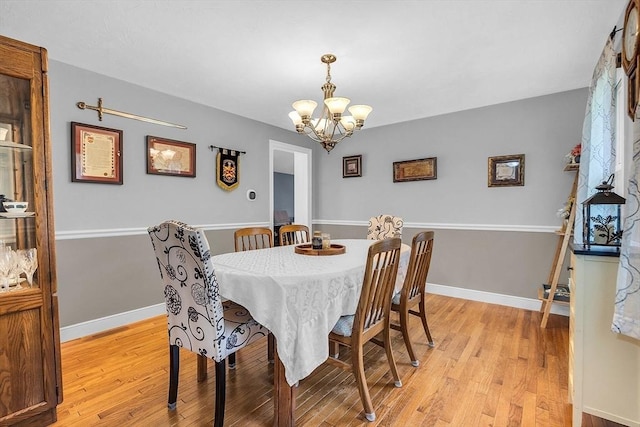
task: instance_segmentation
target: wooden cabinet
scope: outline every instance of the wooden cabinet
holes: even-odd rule
[[[582,412],[590,414],[628,426],[640,427],[640,341],[611,331],[616,290],[616,282],[619,260],[618,256],[597,256],[581,254],[574,251],[571,256],[571,276],[569,282],[571,289],[570,313],[569,376],[569,394],[573,408],[573,427],[580,427],[582,420]]]
[[[0,192],[5,198],[28,202],[27,212],[23,214],[0,212],[0,239],[3,245],[13,251],[33,248],[37,249],[37,266],[31,286],[25,279],[25,273],[18,276],[16,272],[0,277],[0,284],[9,285],[0,289],[0,425],[35,426],[48,425],[56,420],[56,407],[62,401],[59,332],[56,289],[54,232],[48,102],[47,55],[45,49],[0,36]]]

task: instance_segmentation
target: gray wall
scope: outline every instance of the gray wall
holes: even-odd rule
[[[53,61],[50,63],[50,78],[54,189],[61,327],[162,303],[157,270],[145,228],[171,217],[206,228],[214,254],[233,250],[232,233],[234,228],[269,221],[269,187],[268,140],[314,147],[313,208],[314,227],[329,231],[333,237],[365,237],[367,218],[378,213],[393,213],[406,218],[404,241],[409,244],[412,234],[423,228],[439,227],[430,281],[439,284],[533,298],[537,288],[547,277],[557,237],[549,231],[560,224],[555,212],[565,203],[573,175],[562,171],[564,155],[579,140],[587,90],[579,90],[378,128],[366,129],[338,145],[329,155],[297,134]],[[70,121],[124,130],[124,186],[72,183],[70,179]],[[197,144],[197,178],[146,175],[145,135],[161,136]],[[487,188],[487,156],[526,153],[525,187]],[[215,183],[215,158],[208,145],[223,146],[248,151],[241,158],[241,186],[233,192],[222,191]],[[392,161],[438,156],[438,180],[410,183],[392,183]],[[105,106],[186,125],[185,131],[109,116],[99,123],[96,113],[77,109],[78,100],[94,104],[103,96]],[[363,177],[342,179],[342,156],[363,154]],[[258,201],[248,202],[245,195],[248,188],[258,191]]]
[[[339,226],[342,221],[366,221],[372,216],[388,212],[403,217],[405,224],[403,240],[409,244],[414,233],[422,229],[436,229],[436,243],[428,282],[437,284],[527,298],[536,298],[538,286],[547,281],[558,238],[553,232],[561,226],[556,213],[566,202],[576,172],[564,172],[565,156],[580,140],[587,97],[587,89],[565,92],[362,131],[323,158],[314,180],[314,191],[319,202],[315,207],[317,227],[336,237],[365,237],[366,226]],[[521,187],[487,187],[488,156],[525,153],[525,185]],[[393,183],[392,162],[437,156],[437,180]],[[363,154],[363,177],[342,179],[342,156]],[[561,281],[567,279],[564,272]]]
[[[541,284],[547,282],[558,238],[554,233],[445,229],[435,229],[434,250],[427,283],[461,288],[452,294],[456,295],[467,290],[487,292],[501,295],[533,299],[537,298],[537,291]],[[321,230],[330,234],[332,238],[362,238],[366,235],[367,227],[322,225]],[[410,245],[413,236],[420,231],[434,228],[429,226],[419,227],[405,225],[403,231],[403,242]],[[567,283],[568,275],[563,267],[561,278],[561,283]]]
[[[259,222],[268,221],[269,213],[268,193],[269,177],[268,153],[269,139],[300,145],[304,142],[294,133],[208,107],[86,71],[51,60],[50,69],[50,100],[55,196],[56,232],[146,227],[168,218],[179,218],[191,224],[209,224]],[[71,182],[70,137],[70,125],[72,121],[123,130],[124,169],[122,186]],[[197,144],[197,178],[176,177],[146,174],[146,155],[145,138],[148,134]],[[208,149],[209,144],[246,151],[240,158],[240,184],[238,189],[228,192],[218,187],[215,180],[215,154]],[[78,100],[96,106],[99,97],[103,98],[105,107],[151,117],[188,126],[186,131],[108,115],[100,123],[96,112],[76,108]],[[246,199],[246,191],[251,188],[257,191],[260,202],[251,202]]]
[[[56,241],[58,286],[60,323],[63,327],[155,305],[163,302],[162,292],[158,267],[152,249],[149,237],[146,233],[126,236],[94,238],[64,239]],[[206,231],[213,255],[233,251],[233,230]]]
[[[586,88],[572,91],[507,103],[362,131],[340,145],[328,156],[323,156],[314,184],[314,191],[318,201],[315,218],[323,220],[348,220],[365,219],[381,213],[394,213],[408,222],[463,225],[467,224],[484,225],[558,226],[556,212],[566,201],[574,175],[563,171],[565,156],[573,146],[580,142],[587,95]],[[507,155],[525,153],[525,187],[487,187],[487,165],[489,156]],[[395,183],[392,179],[392,165],[394,161],[437,157],[437,180]],[[342,156],[362,154],[363,177],[342,179]]]
[[[158,290],[159,277],[145,228],[167,219],[176,219],[195,225],[223,229],[212,234],[212,250],[233,251],[231,229],[254,223],[269,224],[269,139],[299,145],[307,143],[294,133],[271,126],[54,61],[49,61],[50,105],[53,172],[54,211],[57,240],[58,289],[61,327],[160,303],[163,295]],[[112,185],[71,182],[71,154],[70,125],[72,121],[123,130],[123,185]],[[145,135],[159,136],[196,144],[197,178],[174,177],[146,174]],[[228,192],[218,187],[215,180],[215,156],[208,148],[209,144],[247,151],[240,159],[240,184],[238,189]],[[95,106],[101,96],[106,107],[185,125],[186,131],[108,115],[100,123],[96,112],[78,109],[75,105],[79,100]],[[254,203],[247,200],[246,193],[249,188],[257,190],[258,198]]]

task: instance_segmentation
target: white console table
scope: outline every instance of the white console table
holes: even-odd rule
[[[569,395],[573,405],[573,427],[581,427],[583,412],[631,427],[640,427],[640,341],[612,332],[610,328],[613,315],[617,273],[619,261],[618,256],[594,256],[575,249],[571,255],[571,278],[569,368]]]

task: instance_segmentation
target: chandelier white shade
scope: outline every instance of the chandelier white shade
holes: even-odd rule
[[[331,83],[330,64],[336,61],[336,57],[332,54],[326,54],[321,57],[321,61],[327,65],[327,73],[326,82],[322,87],[324,98],[321,116],[313,119],[313,114],[318,104],[312,100],[298,100],[292,104],[294,111],[290,112],[289,116],[294,124],[297,132],[306,135],[323,146],[327,152],[331,151],[340,140],[352,135],[354,131],[361,129],[372,108],[367,105],[354,105],[348,108],[350,116],[342,116],[351,100],[343,97],[334,97],[335,85]]]

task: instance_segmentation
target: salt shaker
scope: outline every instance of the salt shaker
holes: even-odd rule
[[[322,248],[325,249],[329,249],[331,248],[330,237],[329,233],[322,233]]]

